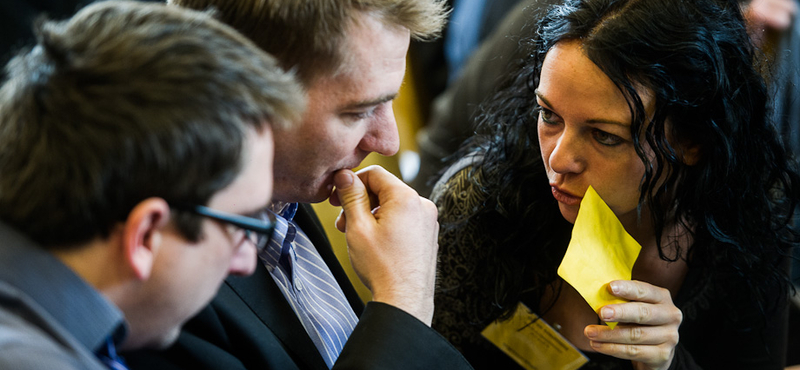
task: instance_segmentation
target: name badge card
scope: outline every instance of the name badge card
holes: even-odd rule
[[[482,335],[522,366],[529,370],[576,370],[588,361],[587,357],[576,348],[559,333],[520,302],[512,318],[504,321],[494,321],[482,331]]]

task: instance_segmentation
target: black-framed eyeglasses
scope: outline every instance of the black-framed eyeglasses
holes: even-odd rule
[[[232,225],[241,229],[245,232],[245,237],[253,243],[259,253],[264,250],[269,243],[275,230],[276,220],[275,215],[271,212],[265,210],[262,214],[266,219],[257,218],[239,215],[216,210],[205,206],[170,202],[170,207],[177,210],[189,212]]]

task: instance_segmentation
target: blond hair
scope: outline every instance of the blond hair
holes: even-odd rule
[[[433,39],[439,36],[449,14],[443,0],[169,0],[170,4],[199,10],[214,9],[218,19],[234,27],[266,51],[274,55],[285,69],[295,69],[303,82],[307,83],[320,74],[336,72],[341,66],[347,54],[344,45],[345,34],[361,13],[378,17],[383,22],[408,29],[412,38],[419,40]]]

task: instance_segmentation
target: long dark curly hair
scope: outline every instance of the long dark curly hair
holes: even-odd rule
[[[473,167],[474,184],[486,202],[460,221],[442,225],[443,230],[459,237],[459,230],[469,226],[482,230],[482,243],[474,261],[469,261],[472,296],[480,297],[468,306],[469,319],[481,321],[510,315],[523,297],[537,305],[546,288],[557,281],[556,271],[568,243],[571,226],[564,220],[550,191],[537,140],[537,110],[535,94],[544,57],[558,41],[578,40],[588,58],[604,71],[626,97],[632,114],[631,131],[635,149],[645,166],[638,209],[647,204],[651,212],[661,259],[673,261],[685,255],[690,266],[704,270],[705,282],[734,295],[724,278],[737,276],[748,285],[735,287],[758,303],[763,312],[780,299],[774,291],[789,292],[788,277],[778,261],[784,258],[795,239],[790,225],[800,182],[788,154],[768,121],[768,93],[737,0],[570,0],[551,9],[538,23],[532,36],[527,38],[528,57],[507,78],[502,89],[485,106],[478,123],[478,135],[469,140],[455,157],[480,151],[483,160]],[[678,222],[692,232],[693,244],[685,250],[667,254],[660,240],[666,226]],[[700,147],[698,162],[688,166],[676,152],[675,143],[690,143]],[[655,95],[655,112],[649,119],[635,87],[645,87]],[[455,248],[477,248],[466,239]],[[648,146],[655,156],[644,155]]]

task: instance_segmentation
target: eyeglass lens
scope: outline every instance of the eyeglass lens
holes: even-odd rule
[[[257,218],[259,218],[265,221],[269,221],[273,226],[273,228],[267,233],[256,232],[251,230],[244,229],[245,233],[245,237],[250,240],[256,248],[258,253],[260,253],[265,249],[272,237],[272,235],[275,231],[274,227],[276,222],[276,218],[274,214],[268,210],[264,210]]]
[[[258,252],[263,251],[266,246],[271,238],[271,235],[265,234],[260,233],[249,230],[244,229],[246,238],[250,240],[256,248]]]

